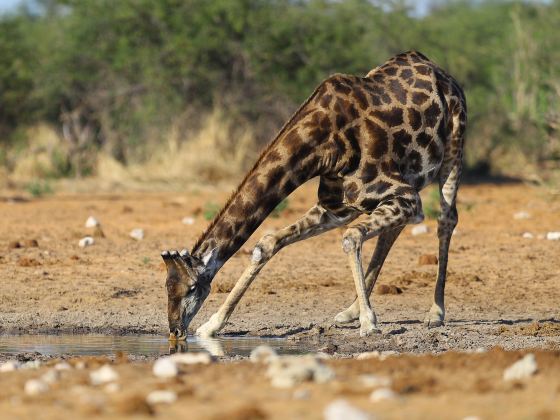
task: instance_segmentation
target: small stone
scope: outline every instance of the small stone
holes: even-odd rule
[[[163,357],[155,361],[153,368],[153,373],[156,377],[163,378],[169,378],[174,377],[178,375],[178,369],[175,363],[167,357]]]
[[[370,401],[374,402],[374,403],[382,401],[395,399],[397,396],[397,394],[389,388],[382,388],[375,390],[371,393],[370,397]]]
[[[208,364],[212,362],[212,357],[209,353],[200,352],[198,353],[176,353],[168,357],[173,363],[178,364],[185,364],[189,365],[194,364]]]
[[[338,346],[333,343],[327,343],[326,345],[318,349],[318,352],[325,353],[328,355],[332,355],[333,354],[338,350]]]
[[[546,235],[546,239],[549,240],[560,240],[560,231],[555,231],[557,232],[548,232]]]
[[[86,247],[93,245],[95,242],[92,236],[87,236],[79,240],[79,242],[78,245],[83,248]]]
[[[415,236],[426,234],[429,232],[429,229],[427,225],[423,224],[418,224],[420,225],[415,226],[411,229],[411,233],[414,237]]]
[[[372,419],[372,416],[368,413],[352,405],[345,400],[340,399],[334,401],[327,406],[324,411],[324,420],[367,420]]]
[[[15,360],[10,360],[0,364],[0,372],[11,372],[17,370],[20,366],[20,362],[19,362]]]
[[[195,223],[195,219],[192,217],[185,217],[182,219],[182,223],[186,225],[193,225]]]
[[[60,372],[56,370],[50,370],[41,376],[40,380],[48,384],[52,384],[58,381],[60,377]]]
[[[55,370],[60,371],[67,370],[71,370],[71,365],[66,362],[58,362],[54,367]]]
[[[395,295],[400,294],[402,293],[402,289],[394,285],[389,285],[381,284],[376,287],[376,294],[380,295],[391,294]]]
[[[532,233],[528,232],[524,232],[522,236],[523,238],[528,239],[533,239],[534,237],[534,235]]]
[[[513,216],[515,220],[521,220],[528,219],[531,217],[529,213],[525,211],[522,211],[515,213]]]
[[[273,360],[279,358],[275,350],[269,346],[265,345],[260,345],[251,351],[250,357],[250,361],[254,363],[268,363]]]
[[[140,228],[135,228],[130,232],[129,236],[134,239],[139,241],[144,239],[144,230]]]
[[[40,368],[42,363],[41,362],[40,360],[33,360],[23,363],[20,367],[20,369],[29,370],[33,370],[38,369]]]
[[[90,381],[92,385],[100,385],[115,381],[119,379],[118,373],[112,368],[108,365],[105,365],[100,368],[90,373]]]
[[[49,388],[48,384],[40,380],[36,379],[31,379],[27,381],[26,382],[24,386],[24,391],[27,395],[34,396],[47,392]]]
[[[177,395],[175,392],[166,390],[156,390],[149,393],[146,399],[147,403],[151,405],[160,404],[171,404],[177,400]]]
[[[358,377],[364,386],[372,388],[383,387],[389,387],[393,381],[388,377],[371,374],[365,374]]]
[[[272,386],[280,388],[287,388],[306,381],[310,381],[318,383],[326,383],[334,377],[334,372],[327,366],[323,364],[321,360],[312,355],[304,356],[285,356],[272,360],[267,371],[267,375],[271,380]]]
[[[421,255],[419,258],[418,264],[421,265],[437,265],[438,263],[438,257],[432,254],[424,254],[426,255]]]
[[[93,216],[89,216],[85,223],[85,227],[88,228],[93,228],[99,226],[100,226],[100,222],[94,217]]]
[[[510,380],[519,380],[527,378],[533,375],[537,372],[537,365],[534,354],[529,353],[509,367],[504,371],[503,375],[503,379],[507,381]]]
[[[9,241],[8,247],[9,249],[13,249],[22,248],[22,244],[18,241],[11,241],[10,243]]]

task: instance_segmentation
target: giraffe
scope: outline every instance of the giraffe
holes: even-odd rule
[[[441,213],[438,220],[439,264],[433,303],[424,321],[430,327],[441,326],[444,320],[444,292],[450,239],[458,220],[456,200],[462,165],[463,146],[467,112],[465,96],[457,81],[418,51],[410,51],[395,56],[363,77],[341,74],[332,75],[320,84],[265,149],[239,186],[190,251],[163,251],[162,256],[167,268],[168,317],[171,341],[184,340],[190,323],[209,293],[211,281],[223,265],[246,241],[278,203],[306,181],[319,176],[318,201],[300,220],[272,234],[265,235],[256,243],[249,264],[219,310],[195,332],[202,336],[213,336],[224,326],[244,293],[265,264],[284,247],[335,228],[349,225],[342,236],[342,247],[349,261],[356,291],[354,303],[334,317],[337,324],[359,320],[361,337],[380,331],[369,298],[385,259],[405,225],[421,222],[424,218],[419,191],[437,178],[439,184]],[[378,242],[365,273],[361,264],[362,243],[377,235]],[[350,224],[363,215],[362,221]]]

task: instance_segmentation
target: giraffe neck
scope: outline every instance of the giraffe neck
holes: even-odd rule
[[[263,153],[253,168],[247,175],[222,209],[199,239],[191,252],[195,256],[201,258],[210,251],[215,249],[215,255],[213,263],[207,278],[212,279],[217,272],[225,263],[246,241],[278,204],[292,192],[303,183],[317,175],[316,155],[311,148],[303,146],[295,128],[278,138]],[[294,153],[294,143],[303,151]]]

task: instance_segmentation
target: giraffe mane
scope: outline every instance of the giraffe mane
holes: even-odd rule
[[[208,226],[197,240],[191,252],[193,254],[199,250],[207,236],[229,207],[234,199],[250,177],[257,170],[266,154],[278,141],[281,136],[290,128],[295,124],[298,114],[305,108],[324,86],[325,81],[321,82],[313,92],[297,110],[293,114],[290,118],[281,128],[272,141],[268,143],[251,169],[247,173],[221,209],[216,215]]]

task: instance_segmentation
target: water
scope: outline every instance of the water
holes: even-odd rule
[[[6,354],[31,353],[37,352],[45,356],[72,355],[113,355],[118,352],[123,352],[130,355],[157,356],[177,352],[199,352],[204,351],[216,356],[249,356],[251,350],[260,345],[267,345],[273,348],[280,354],[300,354],[305,352],[300,343],[288,341],[284,339],[252,337],[225,337],[206,339],[188,337],[187,341],[176,345],[169,343],[166,337],[151,335],[133,335],[129,336],[107,335],[6,335],[0,336],[0,353]]]

